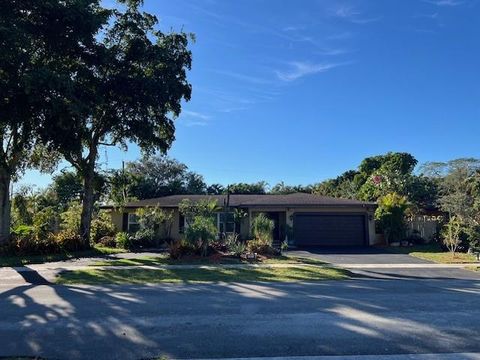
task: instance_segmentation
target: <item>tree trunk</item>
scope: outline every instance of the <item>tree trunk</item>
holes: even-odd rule
[[[7,169],[0,168],[0,245],[8,242],[10,235],[10,210],[11,212],[10,203],[10,191],[11,175]]]
[[[88,167],[84,173],[84,190],[82,206],[82,210],[80,226],[80,235],[82,236],[84,248],[90,248],[90,235],[92,216],[93,209],[94,203],[94,176],[95,178],[94,164],[92,165],[88,165]]]

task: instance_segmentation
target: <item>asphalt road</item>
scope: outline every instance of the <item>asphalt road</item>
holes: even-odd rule
[[[172,358],[199,358],[331,355],[441,353],[480,352],[480,280],[422,279],[409,278],[392,280],[360,278],[346,281],[328,281],[310,284],[228,284],[133,286],[107,286],[103,287],[35,285],[12,286],[0,285],[0,356],[23,355],[36,355],[53,359],[147,359],[165,355]]]

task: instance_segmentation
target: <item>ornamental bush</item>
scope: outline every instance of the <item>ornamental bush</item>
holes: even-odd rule
[[[260,213],[253,219],[252,224],[252,233],[256,241],[257,241],[261,244],[265,245],[270,246],[272,245],[273,239],[274,221],[270,219],[264,214]]]
[[[198,215],[194,216],[193,220],[185,230],[185,237],[188,242],[196,247],[200,252],[202,256],[206,256],[208,252],[208,248],[211,242],[215,240],[218,234],[217,228],[213,218],[206,216]]]

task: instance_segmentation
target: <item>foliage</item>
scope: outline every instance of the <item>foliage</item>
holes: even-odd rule
[[[119,232],[115,235],[115,239],[116,247],[119,248],[125,249],[129,249],[132,247],[132,243],[130,239],[128,234],[124,232]]]
[[[221,208],[218,204],[217,199],[207,199],[194,202],[189,199],[185,199],[180,202],[179,206],[179,210],[182,215],[184,215],[188,220],[196,216],[211,217],[217,212],[221,210]]]
[[[265,241],[255,239],[247,242],[247,246],[246,247],[248,252],[255,253],[268,256],[271,255],[279,255],[279,251],[271,246],[272,245],[264,242]]]
[[[224,193],[226,191],[223,185],[219,184],[212,184],[207,187],[207,194],[216,195],[220,195]]]
[[[400,241],[404,237],[405,231],[405,213],[409,206],[407,198],[395,193],[391,193],[380,198],[378,202],[378,207],[375,213],[375,217],[380,227],[383,231],[385,235],[385,239],[388,244],[395,241]]]
[[[49,206],[44,208],[36,213],[33,218],[34,235],[39,238],[45,238],[49,233],[54,232],[58,230],[58,213],[54,207]]]
[[[312,193],[312,186],[308,185],[308,186],[297,185],[293,186],[291,185],[287,185],[283,182],[280,182],[275,185],[270,189],[269,193],[274,194],[282,194],[303,193]]]
[[[171,259],[178,259],[185,255],[192,254],[195,250],[193,246],[184,239],[179,239],[181,240],[175,240],[168,243],[167,244],[167,250]]]
[[[32,227],[29,228],[26,227],[22,228],[17,228],[15,232],[12,233],[12,240],[9,244],[8,248],[3,249],[4,252],[17,255],[54,254],[71,251],[76,251],[82,249],[82,244],[81,239],[78,234],[70,231],[61,231],[58,233],[48,233],[40,237],[35,234],[35,229]]]
[[[100,23],[102,29],[101,33],[97,32],[89,45],[78,55],[75,76],[72,76],[72,86],[77,95],[68,99],[72,102],[61,120],[63,128],[58,123],[47,124],[43,134],[48,138],[53,137],[55,147],[78,172],[82,177],[84,187],[83,194],[83,205],[80,228],[81,235],[88,245],[94,201],[94,180],[100,145],[126,147],[128,143],[136,143],[145,154],[150,154],[156,151],[166,152],[172,144],[175,130],[174,121],[180,114],[182,102],[190,100],[191,86],[187,80],[187,72],[191,67],[191,53],[187,47],[190,36],[182,32],[163,33],[156,29],[158,22],[156,17],[141,10],[142,1],[124,1],[122,6],[109,13],[110,16]]]
[[[81,216],[82,208],[81,204],[77,202],[72,202],[69,206],[66,211],[65,211],[60,214],[61,222],[61,228],[64,230],[74,231],[78,233],[80,226],[80,220]]]
[[[244,243],[239,240],[239,235],[235,233],[231,234],[228,234],[225,240],[225,244],[228,251],[233,254],[233,255],[238,256],[242,255],[245,251],[246,247],[245,243]]]
[[[58,124],[58,119],[70,102],[67,98],[82,97],[71,85],[78,69],[75,65],[80,53],[92,43],[95,34],[107,20],[110,11],[100,8],[97,0],[86,0],[82,2],[72,1],[13,1],[3,6],[0,16],[0,35],[2,46],[0,54],[0,138],[0,242],[7,240],[10,229],[10,207],[8,195],[10,182],[21,174],[26,167],[44,165],[48,162],[50,166],[57,161],[51,152],[47,157],[41,147],[53,139],[40,139],[42,132],[51,125],[55,123],[55,129],[49,129],[52,135],[60,133],[51,130],[60,129],[64,124]],[[70,139],[76,138],[72,133],[68,133]]]
[[[164,210],[157,206],[152,207],[146,207],[137,209],[136,213],[140,229],[144,231],[148,230],[151,237],[152,244],[158,236],[164,240],[168,240],[171,236],[171,230],[173,225],[174,213],[171,211]],[[145,236],[148,233],[144,233]]]
[[[70,203],[83,201],[83,187],[82,178],[78,172],[63,170],[61,172],[53,177],[53,182],[50,187],[55,194],[59,208],[63,209],[67,208]],[[94,187],[94,196],[95,200],[99,200],[103,196],[107,189],[107,180],[105,176],[95,172]]]
[[[77,251],[83,248],[84,246],[82,239],[78,232],[68,229],[67,230],[63,230],[55,234],[51,233],[47,239],[52,240],[60,250],[65,251]]]
[[[115,248],[117,245],[116,241],[114,236],[105,236],[100,238],[99,238],[96,243],[96,244],[104,247]]]
[[[260,213],[253,219],[252,224],[252,233],[256,241],[261,244],[268,246],[272,246],[273,239],[274,221],[270,219],[264,214]]]
[[[424,172],[438,183],[439,193],[438,203],[441,209],[461,223],[461,230],[460,237],[461,243],[457,248],[462,251],[470,248],[474,249],[478,248],[480,220],[480,159],[462,158],[443,163],[427,163],[423,168]]]
[[[266,194],[267,190],[267,186],[268,184],[264,181],[260,181],[256,183],[247,184],[249,183],[237,183],[229,185],[227,191],[231,194]]]
[[[78,173],[71,171],[67,171],[63,170],[60,174],[53,176],[53,182],[51,186],[57,195],[58,202],[63,205],[64,208],[68,207],[69,204],[73,202],[77,202],[81,201],[82,197],[83,189],[82,180]]]
[[[127,163],[124,170],[116,170],[111,172],[109,180],[110,186],[110,199],[115,203],[121,203],[124,198],[147,199],[176,194],[206,194],[206,185],[202,176],[196,173],[189,171],[186,165],[164,155],[158,154],[154,156],[145,156],[140,160]]]
[[[444,226],[443,233],[443,242],[444,244],[452,254],[454,257],[457,250],[461,243],[460,237],[462,229],[462,223],[460,219],[454,216],[449,219],[448,223]]]
[[[193,216],[193,220],[185,230],[185,237],[188,242],[193,245],[200,250],[202,256],[206,256],[208,252],[208,248],[210,243],[215,240],[218,232],[217,227],[212,218],[200,215]]]
[[[318,184],[314,185],[312,189],[312,192],[319,195],[336,197],[340,198],[353,199],[357,198],[357,194],[359,189],[358,181],[355,181],[357,176],[359,172],[352,170],[346,172],[334,179],[330,179]]]
[[[91,237],[93,241],[97,243],[101,238],[108,237],[112,237],[115,233],[116,230],[114,224],[112,223],[110,214],[104,211],[100,211],[97,215],[92,222],[92,232]]]

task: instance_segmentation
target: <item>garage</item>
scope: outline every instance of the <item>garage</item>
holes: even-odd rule
[[[335,214],[313,213],[298,213],[294,215],[294,239],[297,246],[365,246],[367,237],[366,215],[360,214]]]

